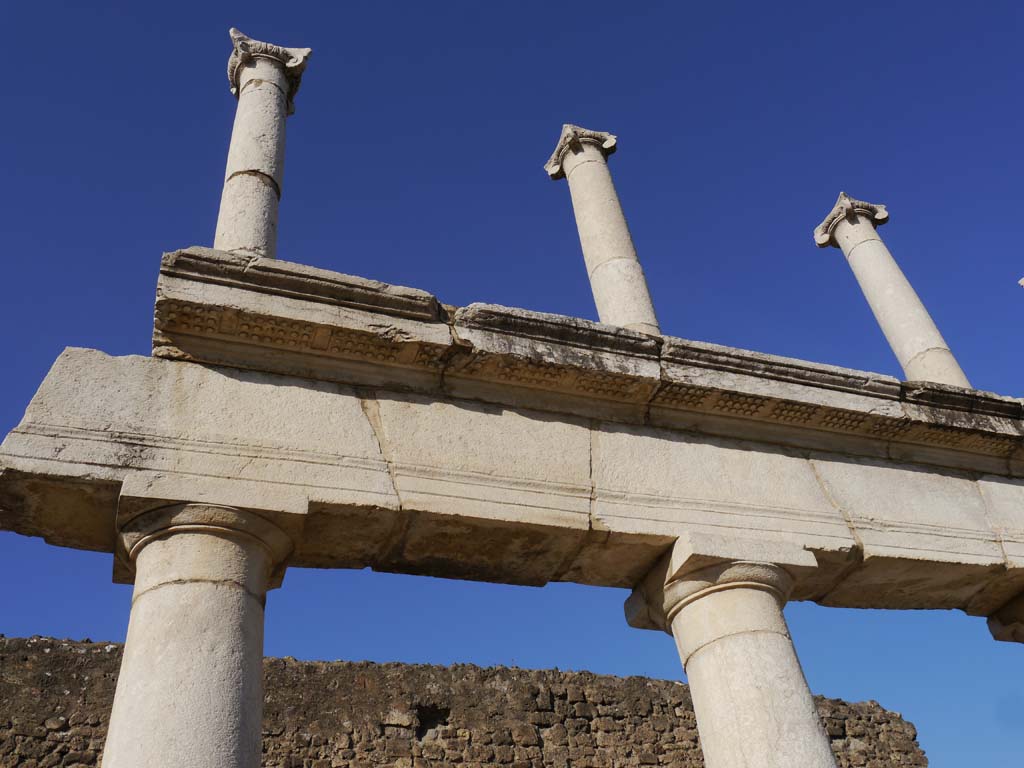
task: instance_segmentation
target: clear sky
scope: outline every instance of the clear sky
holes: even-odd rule
[[[1024,105],[1021,47],[1024,7],[1019,2],[671,3],[290,2],[8,3],[3,14],[8,97],[0,124],[2,221],[0,435],[14,427],[51,363],[65,346],[95,347],[113,354],[148,354],[159,256],[180,246],[211,243],[234,107],[224,73],[232,24],[258,39],[315,49],[289,130],[279,254],[280,258],[429,290],[451,305],[482,301],[595,318],[566,187],[541,171],[564,121],[618,134],[620,145],[610,163],[665,333],[896,375],[900,372],[839,251],[815,249],[810,233],[841,191],[890,207],[883,235],[977,388],[1022,396],[1022,200]],[[622,617],[623,591],[563,585],[535,589],[358,572],[292,570],[268,602],[266,653],[304,658],[520,665],[680,678],[679,660],[668,636],[627,628]],[[958,613],[849,611],[794,604],[786,611],[812,689],[827,696],[876,700],[917,723],[922,743],[936,768],[1019,765],[1024,716],[1024,647],[992,641],[983,620]],[[123,640],[130,590],[110,583],[111,556],[57,549],[13,534],[0,534],[1,633]]]

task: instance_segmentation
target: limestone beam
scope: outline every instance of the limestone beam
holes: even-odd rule
[[[1004,606],[988,617],[988,627],[994,639],[1002,641],[1024,643],[1024,592],[1009,601]]]
[[[661,334],[647,285],[605,158],[616,150],[616,137],[609,133],[593,131],[566,123],[556,147],[544,168],[552,179],[567,178],[586,267],[601,322],[653,335]]]
[[[907,380],[934,382],[967,388],[972,387],[923,304],[876,231],[877,227],[887,222],[889,217],[886,207],[853,199],[841,191],[835,206],[814,231],[815,242],[820,247],[836,246],[843,251],[873,313],[904,371]]]
[[[178,504],[149,511],[122,525],[119,536],[122,555],[136,572],[127,639],[115,695],[103,762],[104,768],[172,768],[185,763],[196,768],[251,768],[261,763],[262,671],[265,594],[292,547],[291,540],[278,527],[256,514],[233,508],[200,504]]]
[[[238,102],[229,151],[214,247],[222,250],[272,258],[276,253],[278,209],[283,180],[285,141],[285,118],[294,112],[294,98],[310,55],[311,49],[287,48],[251,39],[236,29],[230,29],[233,48],[228,65],[228,77],[231,89]]]
[[[628,623],[639,628],[659,628],[673,634],[689,683],[706,766],[712,768],[835,768],[835,761],[797,657],[782,611],[794,583],[793,573],[815,567],[815,559],[809,552],[787,545],[690,536],[679,540],[626,601]],[[746,558],[771,556],[772,562]],[[727,559],[730,552],[738,559]]]

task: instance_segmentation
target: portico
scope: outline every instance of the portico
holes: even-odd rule
[[[708,768],[828,767],[834,764],[782,612],[789,599],[850,608],[956,609],[987,618],[997,639],[1024,639],[1024,406],[1019,399],[974,390],[874,229],[887,217],[883,207],[843,197],[816,232],[816,243],[842,247],[909,380],[663,335],[606,163],[617,138],[567,124],[546,169],[554,179],[566,175],[600,322],[479,303],[453,308],[429,293],[276,259],[277,206],[283,178],[284,125],[310,51],[257,42],[233,30],[229,78],[239,100],[214,248],[194,246],[165,254],[159,266],[152,355],[114,357],[97,350],[69,348],[55,361],[20,423],[0,445],[0,527],[64,546],[112,552],[115,579],[135,584],[130,626],[104,763],[105,768],[182,765],[251,767],[258,764],[264,599],[290,566],[376,570],[530,585],[561,581],[632,589],[625,611],[631,626],[671,633],[690,682]]]

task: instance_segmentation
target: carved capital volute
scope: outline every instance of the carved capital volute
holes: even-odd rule
[[[848,196],[845,192],[841,192],[834,207],[820,224],[814,230],[814,239],[817,246],[822,248],[837,245],[832,234],[836,227],[841,221],[858,215],[869,219],[875,227],[882,225],[888,221],[889,215],[885,206],[880,204],[874,204],[854,199]]]
[[[294,114],[294,98],[299,88],[302,76],[312,52],[311,48],[288,48],[252,39],[235,28],[230,28],[229,33],[234,47],[228,62],[227,72],[232,94],[238,97],[241,85],[241,72],[248,63],[258,58],[274,61],[280,64],[288,84],[287,103],[287,114]]]
[[[578,149],[584,144],[588,144],[598,147],[606,158],[616,150],[617,137],[611,133],[590,130],[571,124],[564,124],[554,152],[544,166],[544,169],[552,179],[556,180],[564,177],[562,161],[566,153],[572,149]]]

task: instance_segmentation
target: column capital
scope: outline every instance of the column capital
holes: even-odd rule
[[[562,159],[567,151],[573,147],[578,147],[585,143],[593,145],[599,148],[604,156],[612,154],[616,149],[617,137],[611,133],[589,130],[573,124],[564,124],[556,148],[544,166],[544,169],[553,180],[563,178]]]
[[[294,547],[291,537],[275,524],[253,512],[233,507],[202,503],[178,503],[148,510],[120,524],[118,530],[118,547],[116,555],[129,573],[133,573],[135,561],[143,548],[151,541],[178,533],[203,533],[230,538],[240,538],[255,541],[266,550],[271,569],[269,582],[271,587],[280,586],[286,562]]]
[[[844,192],[840,192],[836,203],[833,208],[825,218],[814,230],[814,239],[817,246],[823,248],[837,245],[833,237],[834,228],[842,221],[857,214],[867,217],[876,227],[888,222],[889,215],[885,205],[869,203],[851,198]]]
[[[287,114],[294,114],[294,98],[299,88],[302,76],[312,52],[311,48],[289,48],[252,39],[237,29],[232,27],[229,32],[234,47],[228,62],[227,73],[233,96],[239,97],[241,72],[248,62],[258,58],[268,59],[280,63],[289,86],[287,97]]]
[[[671,623],[676,614],[686,606],[706,595],[734,588],[758,589],[772,593],[784,604],[795,583],[795,577],[817,567],[815,555],[799,546],[786,543],[722,537],[708,534],[690,533],[679,538],[648,574],[634,589],[624,606],[627,623],[634,628],[662,630],[672,635]]]

